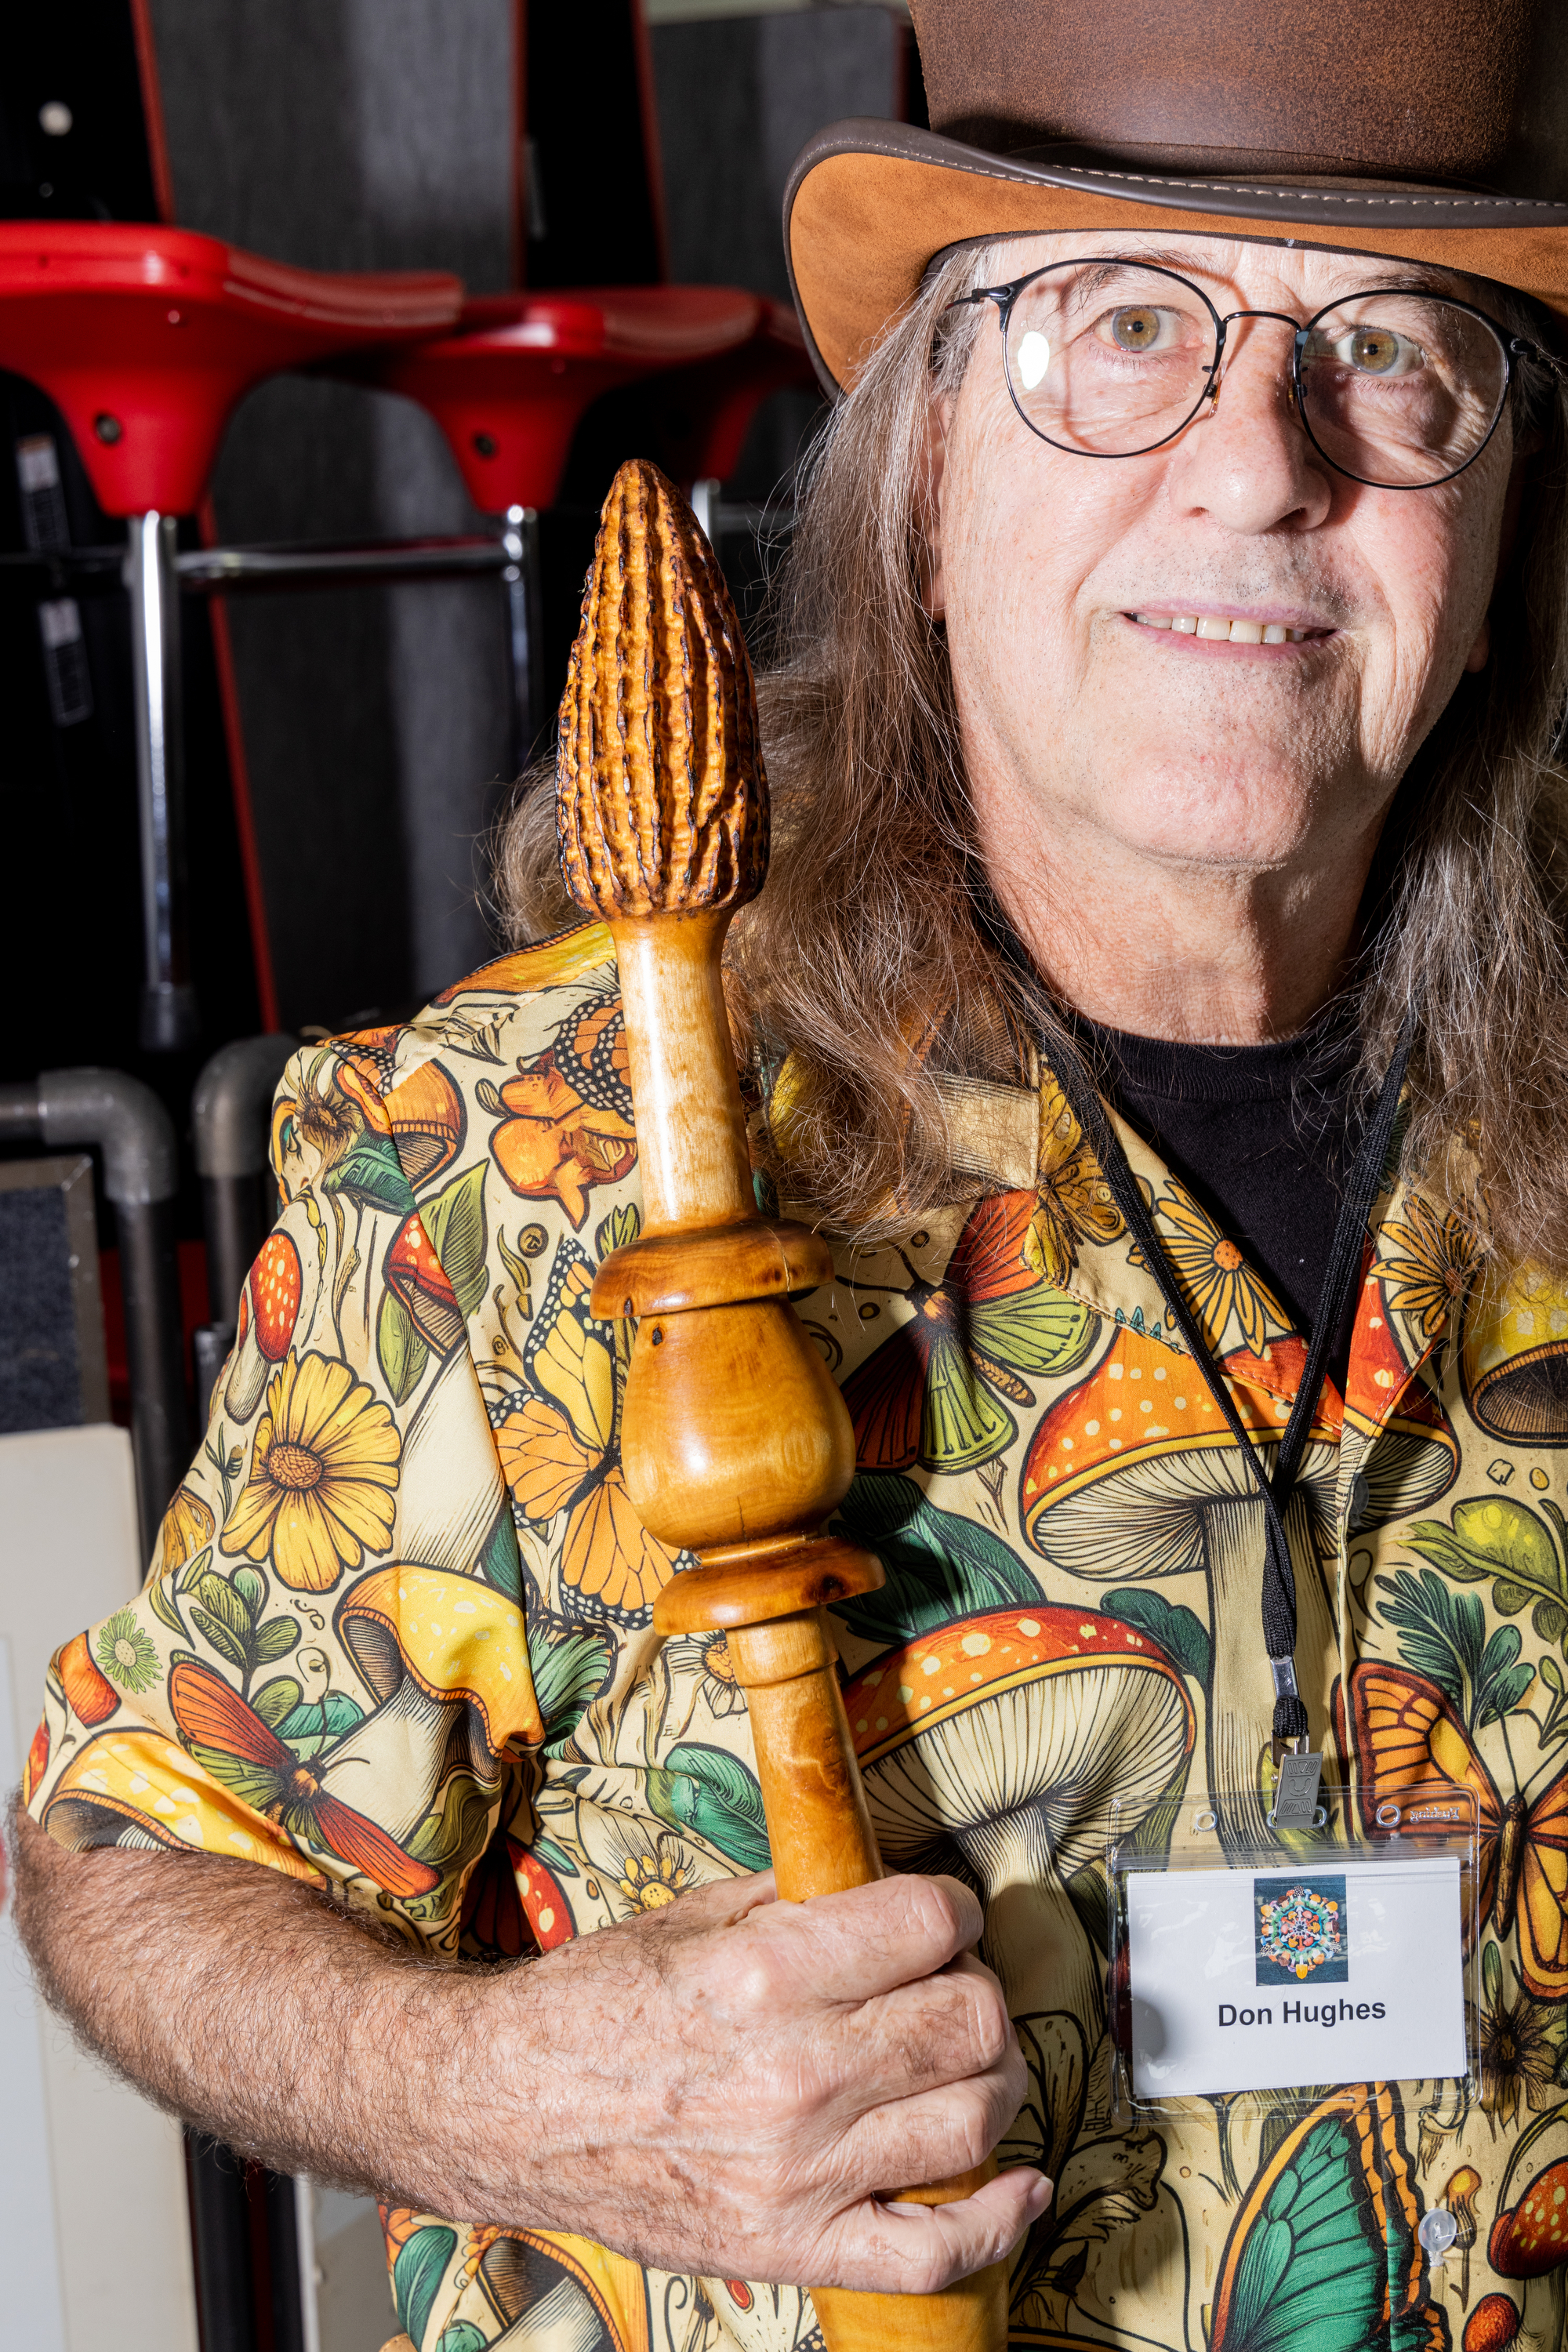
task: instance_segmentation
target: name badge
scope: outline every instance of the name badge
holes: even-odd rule
[[[1345,1859],[1335,1869],[1142,1871],[1129,1875],[1127,1906],[1132,2091],[1141,2101],[1349,2081],[1464,2076],[1468,2071],[1465,2034],[1459,1861],[1452,1854],[1394,1864]]]
[[[1155,1833],[1169,1842],[1152,1851],[1146,1827],[1108,1846],[1117,2105],[1152,2111],[1250,2090],[1321,2097],[1322,2087],[1375,2081],[1473,2081],[1478,1822],[1472,1795],[1449,1784],[1445,1790],[1355,1792],[1328,1787],[1306,1832],[1271,1812],[1265,1822],[1251,1797],[1183,1799]]]

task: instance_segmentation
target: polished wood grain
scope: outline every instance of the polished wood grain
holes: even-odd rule
[[[854,1437],[842,1398],[789,1298],[832,1278],[831,1257],[817,1235],[757,1213],[721,972],[723,940],[731,914],[763,886],[769,816],[750,667],[722,576],[689,509],[652,466],[623,467],[606,502],[562,713],[557,803],[563,877],[577,905],[610,923],[619,965],[647,1219],[638,1239],[603,1261],[591,1293],[595,1315],[637,1318],[620,1433],[623,1473],[638,1517],[665,1543],[697,1553],[701,1566],[674,1579],[655,1605],[655,1626],[664,1634],[722,1626],[748,1707],[779,1895],[796,1902],[868,1884],[883,1874],[843,1705],[826,1607],[883,1580],[874,1556],[818,1532],[855,1475]],[[814,2297],[829,2352],[1000,2352],[1006,2340],[1005,2264],[939,2295],[904,2298],[820,2289]],[[994,2166],[963,2179],[900,2194],[933,2203],[969,2194]]]

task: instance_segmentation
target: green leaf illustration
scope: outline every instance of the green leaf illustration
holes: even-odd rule
[[[424,1374],[428,1359],[428,1349],[401,1300],[389,1287],[384,1292],[377,1319],[376,1348],[378,1360],[395,1403],[404,1404]]]
[[[353,1698],[341,1692],[328,1692],[322,1700],[294,1705],[276,1727],[279,1736],[303,1763],[309,1760],[354,1728],[364,1719],[363,1710]],[[297,1694],[300,1686],[290,1685]]]
[[[466,1772],[456,1774],[448,1784],[439,1809],[426,1814],[405,1843],[408,1853],[446,1874],[458,1864],[477,1860],[488,1842],[496,1784],[485,1787]]]
[[[458,2233],[447,2226],[427,2226],[416,2230],[401,2246],[392,2270],[392,2291],[398,2319],[416,2347],[422,2346],[426,2330],[444,2274],[457,2250]]]
[[[340,1193],[359,1204],[405,1216],[415,1205],[413,1192],[391,1139],[367,1131],[359,1138],[346,1154],[321,1180],[321,1190],[328,1193]]]
[[[470,2321],[458,2320],[451,2323],[445,2328],[437,2341],[436,2352],[485,2352],[487,2338]]]
[[[691,1830],[746,1870],[763,1870],[771,1860],[760,1785],[746,1767],[728,1752],[700,1742],[683,1742],[670,1748],[664,1767],[649,1770],[647,1786],[654,1812],[671,1828]]]
[[[151,1580],[146,1588],[149,1601],[153,1612],[163,1624],[184,1642],[190,1637],[179,1611],[176,1597],[176,1573],[165,1573]]]
[[[556,1878],[574,1878],[579,1874],[576,1864],[558,1843],[541,1832],[531,1841],[529,1851],[539,1858]]]
[[[270,1681],[253,1696],[251,1702],[254,1711],[271,1730],[279,1731],[282,1723],[300,1704],[302,1696],[300,1685],[291,1677],[282,1676]]]
[[[523,1600],[521,1565],[510,1499],[503,1498],[497,1518],[480,1553],[479,1562],[480,1572],[491,1585],[521,1606]]]
[[[475,1312],[486,1295],[487,1283],[484,1192],[485,1169],[482,1162],[457,1178],[424,1203],[420,1212],[422,1224],[466,1318]]]
[[[1173,1606],[1162,1596],[1142,1588],[1108,1592],[1104,1602],[1105,1612],[1142,1631],[1180,1667],[1206,1689],[1211,1671],[1212,1646],[1208,1631],[1195,1612],[1184,1605]]]
[[[300,1637],[300,1627],[294,1619],[279,1615],[273,1618],[261,1626],[255,1645],[256,1657],[260,1664],[269,1664],[287,1654],[297,1646]]]
[[[614,1210],[596,1228],[595,1235],[595,1251],[601,1261],[614,1251],[628,1245],[638,1237],[641,1228],[640,1213],[635,1204],[626,1204]]]
[[[192,1615],[195,1622],[213,1648],[223,1657],[243,1672],[248,1669],[250,1659],[247,1644],[214,1614],[198,1605],[193,1605]]]
[[[204,1610],[221,1621],[242,1644],[247,1644],[251,1628],[251,1612],[243,1601],[231,1588],[227,1580],[215,1573],[210,1572],[202,1576],[195,1585],[195,1593]]]
[[[230,1580],[231,1588],[253,1621],[258,1617],[265,1602],[267,1591],[266,1579],[252,1567],[242,1567],[235,1571]]]
[[[859,1637],[893,1646],[961,1617],[1005,1607],[1039,1604],[1039,1583],[1006,1545],[977,1522],[933,1507],[912,1479],[894,1475],[864,1472],[851,1484],[831,1531],[877,1552],[887,1577],[883,1588],[840,1604],[836,1613]]]
[[[537,1617],[529,1627],[530,1664],[536,1696],[546,1731],[545,1754],[559,1754],[575,1731],[586,1707],[602,1686],[611,1668],[613,1654],[609,1636],[598,1627],[567,1629],[564,1620]]]

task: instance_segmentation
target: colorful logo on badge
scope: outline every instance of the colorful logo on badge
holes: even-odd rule
[[[1259,1986],[1348,1981],[1346,1883],[1343,1875],[1315,1875],[1309,1877],[1257,1878],[1254,1883],[1256,1944],[1256,1981]]]

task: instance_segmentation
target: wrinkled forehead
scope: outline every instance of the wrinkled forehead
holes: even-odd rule
[[[1051,265],[1118,257],[1158,266],[1191,278],[1223,309],[1235,304],[1315,310],[1361,289],[1399,287],[1447,295],[1486,307],[1488,282],[1425,260],[1402,259],[1277,239],[1163,233],[1156,223],[1147,231],[1028,233],[966,241],[933,257],[927,277],[964,250],[973,254],[973,283],[1005,283]]]

